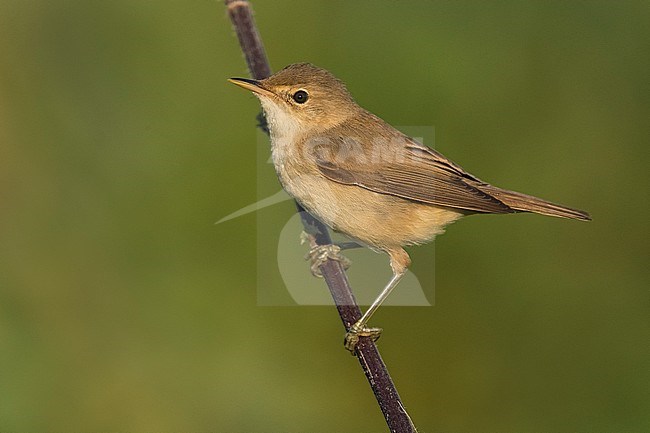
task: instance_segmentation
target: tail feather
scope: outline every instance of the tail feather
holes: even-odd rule
[[[511,208],[517,211],[538,213],[544,215],[574,219],[583,220],[591,220],[590,216],[587,212],[557,204],[532,196],[487,185],[486,187],[479,187],[482,191],[496,198]]]

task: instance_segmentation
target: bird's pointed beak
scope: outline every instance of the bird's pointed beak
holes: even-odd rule
[[[242,78],[229,78],[228,81],[234,84],[243,88],[251,91],[260,95],[267,96],[275,96],[275,93],[265,88],[260,81],[252,79]]]

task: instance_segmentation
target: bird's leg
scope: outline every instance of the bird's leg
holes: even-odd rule
[[[363,248],[363,245],[353,241],[349,241],[347,242],[343,242],[335,243],[335,245],[339,246],[341,250],[346,250],[350,249]]]
[[[360,319],[349,328],[344,340],[344,347],[354,355],[360,337],[369,337],[375,342],[380,336],[383,328],[371,327],[366,326],[371,317],[390,294],[397,285],[406,272],[407,269],[410,264],[410,259],[406,251],[401,248],[386,250],[390,257],[393,275],[387,284]]]
[[[345,242],[336,242],[332,245],[337,245],[341,251],[351,249],[362,248],[365,246],[355,241],[349,241]],[[314,236],[306,231],[302,231],[300,235],[300,244],[309,243],[313,246],[313,243],[311,239]]]
[[[349,328],[344,341],[344,347],[354,355],[356,347],[360,337],[370,337],[374,342],[381,336],[382,328],[366,326],[371,317],[390,294],[392,290],[396,287],[405,272],[394,274],[388,283],[361,318]]]

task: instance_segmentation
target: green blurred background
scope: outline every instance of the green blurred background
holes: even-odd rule
[[[224,81],[229,76],[246,75],[246,67],[221,1],[75,1],[3,0],[0,4],[0,431],[261,432],[381,432],[386,426],[356,361],[342,349],[342,326],[332,307],[257,307],[255,213],[215,226],[214,221],[256,200],[256,99]],[[436,305],[432,307],[387,307],[373,321],[387,329],[379,345],[405,403],[421,432],[650,432],[650,281],[648,268],[650,69],[650,8],[647,1],[414,1],[298,2],[258,0],[253,5],[273,69],[301,60],[329,68],[346,82],[359,103],[395,125],[435,125],[437,149],[487,181],[589,210],[595,221],[582,223],[530,215],[470,217],[454,225],[436,243]],[[291,202],[275,205],[273,215],[291,216]]]

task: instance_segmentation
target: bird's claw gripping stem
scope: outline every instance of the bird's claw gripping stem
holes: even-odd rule
[[[314,276],[322,278],[322,273],[320,270],[320,266],[328,260],[334,260],[340,262],[344,269],[347,269],[352,262],[341,253],[341,249],[338,245],[330,244],[327,245],[316,245],[312,247],[305,257],[305,260],[309,260],[311,264],[310,268],[311,272]]]
[[[367,337],[371,338],[373,342],[377,340],[381,336],[382,328],[371,327],[365,327],[361,320],[350,327],[348,331],[345,336],[344,343],[345,348],[350,351],[353,356],[356,352],[356,347],[359,341],[360,337]]]

